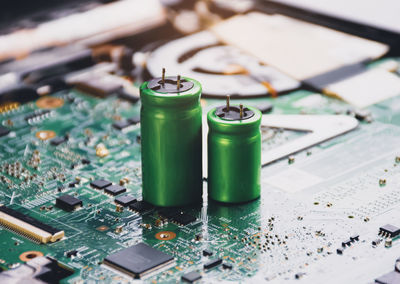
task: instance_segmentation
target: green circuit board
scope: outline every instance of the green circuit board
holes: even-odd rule
[[[400,137],[400,113],[393,109],[400,101],[398,97],[368,108],[374,121],[361,121],[357,129],[296,154],[288,162],[286,158],[262,169],[262,198],[249,203],[230,206],[208,201],[205,194],[203,204],[182,209],[185,214],[195,218],[185,225],[162,217],[162,209],[152,207],[140,213],[115,204],[117,196],[129,195],[141,201],[140,123],[134,123],[122,130],[115,127],[116,123],[139,117],[140,103],[132,103],[113,96],[98,98],[73,89],[59,92],[22,105],[0,114],[0,122],[12,132],[0,138],[0,204],[31,217],[64,232],[62,240],[42,244],[0,225],[0,269],[7,270],[17,267],[35,256],[44,255],[56,260],[72,272],[62,283],[126,283],[137,280],[106,265],[103,259],[114,253],[142,242],[173,257],[174,261],[170,266],[156,270],[142,279],[145,283],[178,283],[186,273],[198,272],[202,278],[197,281],[205,283],[227,281],[240,282],[248,280],[278,282],[282,281],[319,280],[324,278],[306,278],[318,269],[328,275],[333,263],[342,263],[336,269],[348,269],[360,262],[386,255],[389,259],[382,262],[382,266],[393,261],[390,251],[382,247],[371,248],[370,241],[376,238],[378,227],[392,221],[400,205],[399,172],[394,151]],[[351,107],[342,101],[319,94],[300,90],[275,98],[241,99],[242,104],[255,105],[265,102],[271,103],[273,108],[270,114],[348,114]],[[306,190],[291,192],[275,187],[266,180],[282,171],[293,170],[301,166],[302,170],[320,177],[319,183],[306,186]],[[263,129],[263,152],[305,134],[294,130]],[[91,186],[91,181],[104,180],[126,187],[126,192],[116,196]],[[82,201],[82,207],[72,211],[66,211],[56,206],[56,198],[68,194]],[[342,241],[355,233],[361,236],[348,255],[338,255],[336,251]],[[369,195],[361,192],[352,194],[345,191],[345,182],[352,188],[364,187],[373,192]],[[222,100],[202,99],[204,113],[213,106],[222,104]],[[371,280],[384,271],[381,267],[364,274],[362,280]],[[356,151],[355,165],[336,157],[349,155]],[[204,265],[213,260],[221,260],[223,264],[204,270]],[[397,198],[382,199],[382,195],[390,193]],[[330,166],[341,170],[328,169],[325,161],[331,161]],[[369,209],[360,207],[369,202],[373,203]],[[378,213],[372,213],[374,207]]]

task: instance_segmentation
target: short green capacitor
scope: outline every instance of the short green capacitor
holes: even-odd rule
[[[164,70],[163,76],[143,83],[140,88],[141,105],[142,187],[143,200],[157,206],[170,207],[187,205],[201,201],[202,193],[202,112],[200,104],[201,88],[200,83],[192,79],[178,76],[164,77]]]
[[[260,128],[262,115],[260,111],[252,107],[234,106],[230,106],[228,97],[227,105],[215,108],[209,111],[207,117],[209,129],[208,138],[208,194],[211,199],[221,202],[230,203],[239,203],[254,200],[260,196],[261,155],[261,132]]]

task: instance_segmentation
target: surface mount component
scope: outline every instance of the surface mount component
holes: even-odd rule
[[[185,282],[192,283],[202,278],[202,277],[198,272],[194,271],[192,272],[190,272],[183,275],[181,279]]]
[[[9,134],[10,130],[8,128],[1,126],[0,127],[0,137],[4,136],[8,134]]]
[[[125,120],[123,121],[117,121],[112,125],[115,129],[123,131],[121,130],[123,130],[131,126],[131,123],[129,121],[125,121]]]
[[[58,197],[56,200],[56,206],[66,211],[72,211],[82,206],[83,204],[82,200],[70,195],[65,195]]]
[[[386,225],[379,228],[379,235],[380,235],[384,237],[393,238],[397,237],[400,233],[400,228],[396,226],[389,224]]]
[[[90,185],[95,188],[99,189],[103,189],[111,185],[112,183],[110,181],[106,180],[95,180],[91,182]]]
[[[183,225],[184,226],[196,221],[196,217],[193,216],[179,209],[173,208],[164,208],[160,210],[159,209],[158,213],[162,218],[169,219],[170,221],[179,225]]]
[[[211,260],[208,262],[204,264],[204,269],[208,269],[207,270],[215,267],[221,264],[222,264],[222,259],[218,258],[218,259]]]
[[[154,207],[149,203],[143,200],[141,201],[134,202],[129,205],[129,209],[140,214],[142,214],[151,210]]]
[[[56,146],[60,145],[67,141],[66,137],[57,137],[53,139],[50,142],[51,145]]]
[[[208,139],[208,191],[211,198],[217,201],[231,203],[237,203],[249,201],[260,197],[261,155],[261,133],[260,128],[262,113],[255,108],[241,106],[229,106],[229,97],[227,97],[227,102],[226,106],[217,107],[209,111],[207,116],[207,120],[209,128]]]
[[[125,207],[133,203],[137,202],[137,199],[130,195],[122,195],[124,196],[120,196],[116,198],[115,199],[115,203],[119,204]]]
[[[133,246],[122,250],[108,256],[104,259],[104,263],[109,266],[113,268],[121,271],[135,278],[141,278],[147,274],[173,263],[175,259],[171,256],[154,248],[151,247],[144,243],[140,243]]]
[[[202,192],[202,115],[200,103],[201,87],[200,83],[192,79],[178,76],[164,77],[165,72],[163,70],[163,77],[154,79],[148,82],[143,83],[140,89],[142,106],[141,111],[141,128],[143,200],[157,206],[180,206],[200,201]]]
[[[64,237],[64,231],[56,229],[33,218],[24,214],[2,205],[0,208],[0,224],[5,227],[29,238],[42,243],[54,242]]]
[[[393,284],[400,283],[400,273],[396,271],[392,271],[392,272],[387,273],[379,277],[380,278],[375,279],[375,283],[380,284]]]
[[[179,225],[183,225],[184,226],[189,224],[197,220],[196,219],[194,216],[193,216],[189,214],[183,212],[179,212],[181,213],[175,215],[171,217],[172,222],[175,223]]]
[[[111,185],[109,186],[104,189],[105,193],[107,193],[113,195],[113,196],[118,195],[122,193],[126,192],[126,188],[122,186],[118,185]]]

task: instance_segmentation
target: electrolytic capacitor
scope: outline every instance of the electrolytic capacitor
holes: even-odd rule
[[[260,111],[255,108],[242,106],[230,106],[228,96],[226,106],[217,107],[208,112],[207,119],[209,128],[208,139],[208,193],[210,198],[219,202],[232,203],[239,203],[254,200],[260,196],[261,152],[261,132],[260,128],[262,115]]]
[[[144,83],[140,86],[141,108],[141,134],[142,156],[142,188],[143,200],[157,206],[181,206],[201,201],[202,191],[202,113],[200,104],[201,84],[195,80],[178,76],[165,77],[165,72],[163,68],[163,76]]]

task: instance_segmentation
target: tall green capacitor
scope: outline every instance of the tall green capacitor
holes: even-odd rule
[[[142,182],[142,190],[143,200],[157,206],[170,207],[187,205],[201,201],[202,193],[202,112],[200,104],[201,87],[200,83],[192,79],[178,76],[168,77],[163,76],[143,83],[140,88],[141,106]]]
[[[262,115],[260,111],[252,107],[234,106],[229,106],[229,99],[227,105],[212,109],[208,112],[207,119],[209,128],[208,139],[208,194],[211,199],[221,202],[230,203],[239,203],[254,200],[260,196],[261,155],[261,132],[260,128]]]

